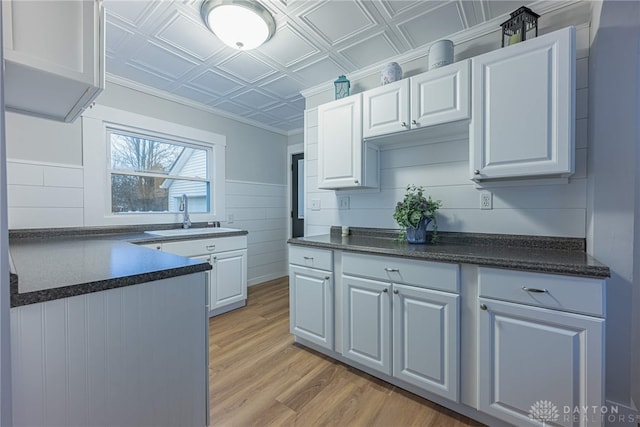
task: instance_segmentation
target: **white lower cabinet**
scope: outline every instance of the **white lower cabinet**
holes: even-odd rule
[[[231,304],[245,301],[247,297],[247,250],[238,250],[218,253],[210,256],[210,262],[213,268],[210,274],[210,310],[214,311]]]
[[[391,359],[391,298],[389,294],[390,284],[379,281],[343,275],[342,279],[343,293],[343,313],[342,352],[343,356],[388,375],[392,374]]]
[[[333,252],[329,250],[293,246],[289,246],[290,322],[290,332],[295,335],[328,350],[334,350],[334,291],[333,268]]]
[[[306,343],[327,349],[327,354],[409,390],[490,425],[504,422],[518,426],[599,426],[605,424],[597,411],[605,405],[604,380],[605,280],[444,263],[289,245],[291,332]]]
[[[458,401],[459,367],[459,295],[411,286],[393,284],[393,376],[454,401]]]
[[[247,236],[233,236],[227,237],[188,240],[180,241],[171,241],[153,244],[147,244],[143,246],[169,253],[184,256],[209,262],[212,266],[212,270],[207,273],[208,281],[208,295],[209,317],[214,316],[244,306],[247,298]]]
[[[459,341],[459,295],[455,294],[458,289],[458,265],[405,260],[395,258],[345,253],[343,257],[342,296],[342,355],[363,365],[399,379],[454,401],[458,401]],[[435,286],[446,288],[452,292],[445,292],[424,287],[432,280],[439,282]],[[398,283],[400,279],[410,283]],[[422,283],[412,283],[415,279]]]
[[[330,350],[334,349],[334,319],[333,276],[331,272],[293,265],[290,268],[290,331],[295,335]]]
[[[578,426],[598,426],[604,424],[599,412],[594,414],[590,408],[601,408],[604,403],[603,385],[604,337],[605,322],[602,318],[541,307],[547,299],[555,304],[564,305],[561,286],[556,286],[555,276],[480,268],[478,384],[479,410],[518,426],[541,426],[543,421],[548,425]],[[531,299],[531,305],[497,300],[502,296],[513,301],[511,288],[515,288],[524,296]],[[556,277],[560,281],[583,281],[584,290],[605,284],[602,280]],[[588,311],[596,298],[580,307],[581,296],[575,295],[566,301],[576,305],[575,311]],[[489,283],[503,281],[503,295]],[[586,413],[575,413],[575,408],[589,408]],[[604,307],[603,297],[599,302]],[[492,298],[483,298],[483,294]]]

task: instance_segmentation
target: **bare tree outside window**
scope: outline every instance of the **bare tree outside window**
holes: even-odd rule
[[[112,212],[117,213],[148,212],[177,212],[176,193],[187,194],[190,199],[191,212],[209,212],[210,184],[208,179],[207,158],[209,154],[207,150],[179,144],[156,140],[141,136],[110,131],[111,183],[111,192]]]

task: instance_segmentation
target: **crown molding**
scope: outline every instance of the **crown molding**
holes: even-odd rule
[[[111,83],[131,89],[140,92],[196,109],[258,128],[285,136],[295,135],[299,130],[286,131],[234,114],[184,98],[174,94],[157,89],[108,73],[106,73],[106,80]]]
[[[401,63],[406,63],[427,56],[429,49],[433,43],[431,43],[412,50],[403,54],[384,60],[352,73],[348,73],[351,81],[356,81],[380,72],[380,69],[390,61]],[[445,37],[450,40],[456,45],[484,36],[493,32],[499,31],[500,24],[509,17],[509,13],[499,16],[483,23]],[[534,3],[528,6],[541,16],[581,2],[579,0],[556,1],[542,0]],[[316,95],[333,89],[333,80],[321,84],[304,90],[300,92],[305,98]]]

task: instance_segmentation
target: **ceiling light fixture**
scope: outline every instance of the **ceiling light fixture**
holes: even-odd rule
[[[206,25],[220,40],[230,47],[240,50],[246,50],[255,49],[271,38],[276,27],[273,17],[266,8],[254,0],[204,0],[201,9],[201,15]]]

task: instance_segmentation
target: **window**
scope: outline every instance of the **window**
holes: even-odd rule
[[[88,226],[181,223],[182,217],[180,210],[182,195],[186,194],[189,200],[189,211],[192,222],[225,221],[225,164],[226,136],[172,122],[100,105],[96,105],[83,113],[82,122],[83,165],[84,177],[84,224]]]
[[[183,193],[188,197],[190,213],[206,213],[210,211],[210,194],[211,182],[209,169],[209,160],[212,155],[212,147],[200,146],[165,140],[149,135],[141,135],[108,128],[110,175],[109,180],[111,188],[111,209],[112,213],[169,212],[179,212]]]

